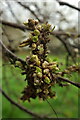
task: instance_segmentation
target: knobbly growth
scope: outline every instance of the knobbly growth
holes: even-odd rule
[[[49,55],[49,52],[47,46],[50,40],[50,33],[55,29],[50,27],[52,26],[47,22],[43,24],[40,25],[37,20],[32,19],[28,19],[28,22],[25,22],[24,25],[31,30],[29,37],[29,38],[21,43],[20,43],[19,47],[22,47],[29,46],[31,50],[30,55],[26,57],[26,58],[25,62],[22,62],[21,59],[12,59],[10,56],[10,62],[16,66],[14,67],[20,67],[18,68],[22,69],[22,75],[26,75],[25,81],[26,80],[27,82],[26,87],[24,89],[22,93],[23,94],[21,98],[21,100],[25,101],[26,100],[30,101],[30,98],[36,99],[34,98],[38,97],[43,100],[46,100],[48,98],[53,98],[55,97],[55,93],[56,92],[52,91],[52,85],[53,87],[56,83],[57,84],[62,87],[65,86],[62,82],[66,82],[76,86],[76,87],[80,88],[80,83],[74,83],[74,82],[69,80],[65,78],[64,77],[65,74],[71,74],[73,72],[79,72],[80,74],[80,66],[78,64],[71,66],[67,68],[62,71],[59,69],[58,64],[59,63],[49,60],[48,53]]]
[[[29,38],[25,41],[24,41],[18,46],[20,47],[29,46],[31,49],[31,55],[26,57],[27,68],[25,70],[22,74],[25,74],[26,76],[27,84],[23,92],[22,91],[23,95],[21,98],[21,99],[25,101],[26,100],[30,101],[30,98],[34,98],[35,99],[38,95],[38,97],[43,99],[44,100],[49,97],[52,98],[55,96],[55,92],[52,92],[52,91],[51,87],[56,83],[55,79],[54,74],[58,69],[57,64],[56,62],[49,62],[48,56],[48,52],[49,52],[47,48],[47,44],[50,40],[49,35],[52,29],[51,30],[51,25],[46,22],[47,23],[39,25],[38,21],[31,19],[29,19],[27,23],[25,21],[24,25],[25,25],[31,29],[33,31],[30,34]]]

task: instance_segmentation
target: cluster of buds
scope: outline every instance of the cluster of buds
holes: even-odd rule
[[[24,101],[26,100],[30,101],[30,98],[34,98],[34,99],[38,96],[39,98],[44,100],[48,98],[53,98],[55,96],[55,92],[53,92],[51,87],[54,85],[55,85],[56,81],[54,75],[56,72],[57,71],[59,70],[58,66],[56,62],[51,62],[47,59],[48,57],[47,43],[50,41],[49,36],[50,32],[52,29],[51,30],[51,25],[46,22],[47,23],[39,25],[38,21],[33,19],[29,19],[27,23],[26,21],[24,24],[25,25],[33,31],[30,34],[29,38],[21,43],[20,43],[19,47],[23,47],[28,46],[31,48],[31,55],[26,57],[27,68],[26,68],[24,72],[21,73],[24,75],[26,75],[27,84],[25,88],[22,93],[23,93],[23,96],[20,98]]]

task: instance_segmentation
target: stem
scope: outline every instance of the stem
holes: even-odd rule
[[[79,88],[80,88],[80,83],[76,83],[67,79],[62,77],[58,77],[58,81],[61,80],[59,81],[67,82]]]

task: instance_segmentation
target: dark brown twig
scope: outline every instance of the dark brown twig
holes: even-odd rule
[[[18,57],[8,49],[6,47],[0,39],[0,45],[2,46],[2,50],[3,50],[5,55],[10,58],[14,60],[12,61],[20,61],[21,63],[26,64],[26,62],[20,58]]]
[[[10,11],[13,16],[13,19],[14,17],[18,24],[19,23],[20,23],[19,19],[17,17],[14,13],[9,2],[8,1],[8,0],[6,2]]]
[[[29,110],[17,103],[10,98],[0,87],[0,91],[5,98],[12,104],[14,105],[21,110],[37,118],[44,118],[44,117],[32,112],[32,111]]]
[[[64,39],[62,39],[59,35],[55,35],[63,44],[66,49],[66,52],[67,50],[69,57],[70,55],[74,63],[76,62],[70,50],[69,49],[67,44]]]
[[[16,2],[24,8],[30,11],[35,17],[35,18],[39,20],[39,22],[42,22],[42,19],[41,21],[37,15],[36,15],[34,11],[30,9],[30,7],[26,5],[21,3],[22,2]]]
[[[25,31],[26,30],[32,30],[27,27],[23,25],[20,25],[19,23],[19,25],[15,23],[9,22],[2,20],[0,20],[0,23],[2,23],[2,25],[10,26],[11,27]],[[59,35],[57,36],[62,35],[70,37],[74,37],[75,36],[80,37],[80,34],[75,33],[71,33],[70,31],[69,35],[67,32],[59,31],[55,31],[50,33],[53,35]]]
[[[8,22],[3,20],[0,20],[0,23],[3,25],[5,25],[15,28],[25,31],[26,30],[32,30],[23,25],[19,25],[15,23]]]
[[[79,11],[80,13],[80,9],[76,7],[75,6],[70,4],[66,2],[63,2],[59,0],[57,0],[60,5],[65,5],[69,7]]]
[[[76,83],[67,79],[68,78],[58,77],[58,81],[68,82],[69,83],[79,88],[80,88],[80,83]]]

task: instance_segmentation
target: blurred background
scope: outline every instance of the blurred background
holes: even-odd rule
[[[79,62],[80,58],[80,42],[79,21],[79,11],[68,6],[64,5],[60,5],[60,1],[58,0],[36,1],[28,1],[22,0],[24,1],[16,0],[8,1],[10,0],[3,0],[5,1],[0,1],[0,23],[3,22],[0,25],[0,37],[2,37],[2,40],[6,47],[18,56],[24,59],[25,61],[26,56],[29,55],[30,50],[28,47],[20,48],[18,47],[21,41],[25,40],[28,36],[30,31],[20,28],[21,25],[24,28],[23,22],[27,21],[30,18],[37,19],[41,23],[48,21],[52,26],[53,28],[55,25],[55,29],[50,37],[51,39],[50,44],[49,42],[48,47],[50,51],[49,57],[53,60],[56,60],[62,65],[60,66],[61,70],[62,70],[68,66],[76,63]],[[24,104],[21,100],[20,102],[21,93],[23,89],[26,85],[26,82],[24,81],[25,77],[21,75],[21,70],[10,65],[10,64],[7,58],[3,55],[2,58],[2,73],[1,72],[0,75],[0,80],[1,78],[1,74],[2,74],[2,85],[3,91],[4,89],[9,97],[10,97],[18,103],[22,105],[36,113],[56,118],[55,114],[52,110],[50,106],[47,102],[48,101],[40,101],[38,98],[34,100],[32,99],[30,103],[26,101]],[[75,86],[60,87],[56,85],[53,89],[53,91],[56,91],[56,98],[54,99],[49,99],[49,102],[56,112],[59,118],[78,118],[78,90]],[[2,104],[3,102],[2,109],[2,114],[3,118],[30,118],[33,117],[20,110],[11,104],[3,97],[2,98]],[[72,80],[78,83],[80,79],[78,73],[74,73],[70,76],[66,76],[71,80]],[[78,8],[78,4],[79,0],[63,0],[61,1],[66,2]],[[0,63],[1,65],[1,61],[0,59]]]

